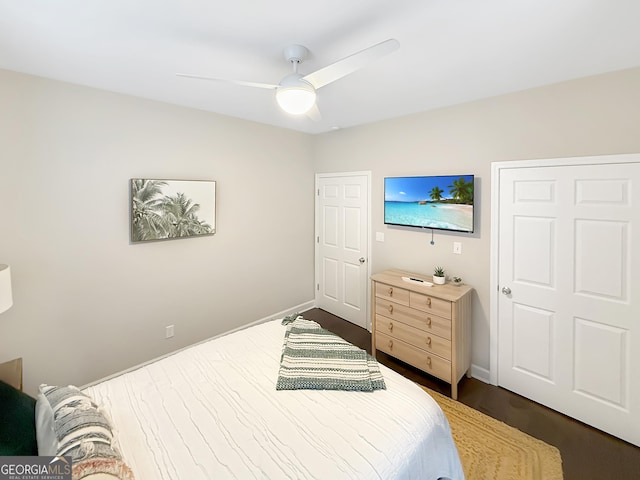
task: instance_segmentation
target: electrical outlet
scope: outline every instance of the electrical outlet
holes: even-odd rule
[[[462,254],[462,246],[461,242],[453,242],[453,253],[456,254]]]
[[[170,325],[165,327],[165,338],[168,339],[173,337],[174,335],[174,325]]]

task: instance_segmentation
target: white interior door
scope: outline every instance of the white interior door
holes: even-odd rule
[[[640,199],[640,163],[607,163],[600,164],[552,166],[502,169],[499,175],[498,280],[498,384],[506,388],[640,446],[640,377],[632,368],[640,364]]]
[[[364,328],[369,328],[367,311],[368,305],[369,267],[368,257],[369,245],[369,193],[370,173],[357,172],[340,174],[320,174],[316,176],[316,302],[317,306]]]

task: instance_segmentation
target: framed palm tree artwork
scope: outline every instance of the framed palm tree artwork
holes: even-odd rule
[[[189,181],[133,178],[130,182],[130,213],[131,217],[130,234],[132,243],[211,235],[215,234],[216,206],[216,181],[193,180]]]

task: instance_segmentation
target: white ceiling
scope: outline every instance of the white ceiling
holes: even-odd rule
[[[310,2],[295,0],[0,0],[0,68],[7,69],[224,114],[310,133],[318,133],[353,126],[585,76],[640,66],[640,0],[326,0]],[[276,84],[292,69],[281,54],[284,47],[297,43],[310,49],[310,56],[299,68],[306,74],[390,37],[400,41],[400,49],[355,73],[319,89],[318,98],[322,121],[289,116],[277,109],[272,91],[178,77],[178,72]]]

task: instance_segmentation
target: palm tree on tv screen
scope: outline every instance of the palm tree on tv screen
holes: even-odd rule
[[[442,197],[442,193],[444,193],[444,190],[440,189],[438,186],[434,186],[430,192],[430,198],[435,201],[438,202],[440,201]]]
[[[460,178],[454,181],[453,184],[448,186],[450,193],[458,203],[473,204],[473,182],[467,182],[462,176]]]

